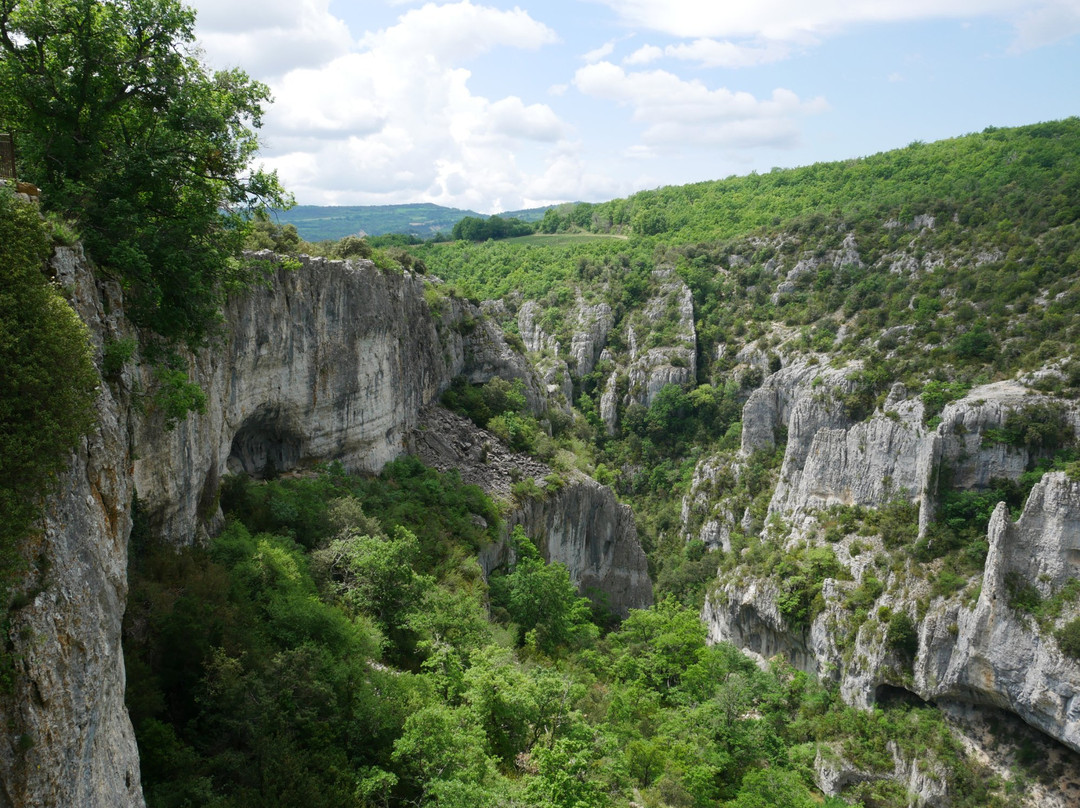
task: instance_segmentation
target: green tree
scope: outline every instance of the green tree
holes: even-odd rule
[[[493,603],[504,607],[519,629],[518,641],[522,644],[531,639],[539,650],[546,654],[555,654],[560,647],[579,648],[592,644],[599,631],[590,621],[590,602],[579,596],[570,580],[567,568],[559,562],[548,564],[537,558],[520,558],[512,573],[506,576],[493,578],[491,583]]]
[[[208,336],[227,291],[253,281],[255,270],[237,261],[254,211],[289,205],[274,174],[251,169],[267,88],[238,69],[211,74],[194,56],[194,12],[176,0],[0,0],[0,106],[20,135],[21,174],[44,188],[45,205],[77,216],[84,241],[96,261],[122,276],[130,319],[170,340],[198,344]]]

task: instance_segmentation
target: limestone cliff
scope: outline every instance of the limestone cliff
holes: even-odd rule
[[[6,729],[0,749],[0,807],[9,808],[36,806],[70,806],[134,808],[143,805],[137,748],[124,703],[125,681],[120,628],[127,594],[127,544],[133,488],[128,435],[130,416],[127,401],[103,384],[97,403],[97,429],[79,446],[48,505],[44,528],[31,551],[38,559],[37,570],[23,586],[27,603],[13,612],[7,648],[16,662],[13,689],[0,695],[0,722]],[[99,287],[86,269],[80,249],[58,249],[52,267],[100,349],[104,336],[119,337],[122,325],[115,314],[119,290],[106,284]],[[107,316],[104,301],[111,303],[112,316]]]
[[[603,599],[615,613],[625,616],[630,608],[647,608],[652,602],[652,588],[645,554],[640,545],[631,509],[618,503],[610,489],[579,473],[571,473],[565,481],[556,482],[551,468],[536,460],[507,450],[495,435],[436,405],[422,411],[419,426],[410,436],[409,446],[427,465],[441,470],[458,469],[466,482],[479,485],[492,496],[513,502],[506,519],[505,534],[520,524],[527,535],[537,541],[544,560],[561,562],[568,568],[572,581],[582,593]],[[503,543],[482,550],[479,561],[486,574],[510,561],[508,544]],[[512,483],[531,476],[543,496],[518,501],[512,498]]]
[[[1045,601],[1064,591],[1080,570],[1080,485],[1059,472],[1047,474],[1032,490],[1019,520],[1013,525],[1004,504],[999,505],[988,530],[989,551],[982,573],[954,594],[932,584],[944,572],[940,560],[924,564],[902,554],[871,531],[833,535],[824,543],[821,530],[830,506],[882,507],[898,500],[919,505],[918,535],[925,535],[945,483],[954,488],[981,490],[993,479],[1018,480],[1030,466],[1030,449],[995,440],[1011,414],[1048,400],[1011,381],[979,387],[945,408],[933,429],[925,425],[923,403],[897,385],[872,417],[856,423],[846,416],[839,400],[850,387],[844,371],[797,364],[773,374],[745,405],[741,453],[700,461],[690,495],[683,502],[683,520],[690,535],[729,550],[731,530],[752,527],[724,493],[744,471],[750,455],[786,435],[783,461],[768,503],[769,522],[762,540],[779,543],[794,552],[806,543],[832,549],[844,574],[822,581],[820,609],[806,628],[792,627],[778,606],[783,582],[741,567],[721,577],[703,612],[712,641],[727,640],[762,656],[785,655],[798,667],[837,679],[846,701],[863,707],[873,704],[883,688],[900,687],[930,702],[989,705],[1009,711],[1056,740],[1080,751],[1080,711],[1075,696],[1080,690],[1080,663],[1062,654],[1052,633],[1078,610],[1074,597],[1050,619],[1037,620],[1015,605],[1015,589],[1032,586]],[[917,627],[917,648],[909,661],[888,640],[889,615],[905,613]],[[1077,407],[1057,401],[1071,430],[1076,431]]]
[[[546,397],[530,365],[507,345],[500,331],[465,300],[435,295],[430,306],[425,296],[426,281],[420,275],[383,273],[368,261],[343,262],[304,258],[298,270],[277,269],[271,285],[229,300],[221,344],[188,359],[191,376],[207,394],[207,408],[168,432],[160,415],[151,411],[137,426],[138,458],[134,464],[135,485],[153,527],[179,544],[191,541],[217,511],[214,496],[221,475],[231,470],[260,475],[270,463],[276,472],[329,459],[340,460],[348,470],[376,470],[399,454],[421,408],[436,398],[459,373],[478,383],[496,376],[523,380],[529,405],[537,412],[544,410]],[[155,382],[148,372],[141,383],[150,389]]]
[[[497,376],[523,381],[529,407],[538,415],[550,407],[546,391],[529,363],[507,345],[501,330],[469,302],[442,293],[436,284],[410,273],[385,273],[367,261],[329,261],[304,257],[298,269],[275,268],[267,285],[228,301],[220,337],[209,349],[182,357],[189,375],[206,393],[206,407],[169,430],[154,396],[160,383],[154,373],[131,362],[100,389],[97,431],[81,445],[52,500],[36,553],[40,560],[37,576],[26,583],[26,603],[15,612],[8,643],[17,660],[14,690],[0,697],[0,720],[12,730],[0,748],[0,808],[46,805],[98,808],[142,805],[138,753],[124,703],[124,666],[120,640],[127,588],[127,543],[135,494],[156,534],[182,546],[214,530],[220,517],[216,495],[223,474],[240,470],[256,475],[335,459],[351,470],[375,470],[404,451],[407,437],[419,423],[419,414],[460,373],[476,384]],[[629,511],[599,484],[579,479],[523,519],[549,529],[548,557],[566,562],[577,584],[609,590],[618,609],[647,604],[651,589]],[[118,288],[97,282],[79,250],[60,249],[54,260],[56,273],[90,330],[100,358],[104,341],[133,336],[122,319],[123,302]],[[268,253],[254,259],[275,261]]]

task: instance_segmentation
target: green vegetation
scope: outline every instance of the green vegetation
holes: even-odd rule
[[[1080,660],[1080,616],[1065,624],[1055,635],[1062,652],[1071,657]]]
[[[1068,414],[1063,403],[1054,401],[1041,401],[1010,412],[1002,429],[987,430],[982,437],[984,446],[999,443],[1026,450],[1034,455],[1071,448],[1076,442],[1076,435],[1068,419]]]
[[[423,203],[379,206],[326,206],[298,205],[287,210],[274,211],[273,217],[280,225],[293,225],[302,238],[310,242],[337,240],[352,235],[378,236],[393,233],[411,235],[425,240],[441,233],[449,233],[457,222],[466,216],[479,216],[476,212]]]
[[[101,372],[115,384],[138,353],[156,363],[153,386],[140,400],[169,426],[206,405],[173,348],[209,343],[225,296],[262,279],[271,262],[239,263],[241,247],[371,261],[383,272],[434,272],[448,283],[424,292],[436,317],[450,295],[503,300],[508,341],[523,347],[514,315],[526,299],[540,303],[539,326],[564,348],[536,358],[561,362],[578,326],[571,307],[605,303],[614,323],[603,356],[587,374],[569,363],[574,411],[530,414],[521,383],[454,381],[443,401],[510,445],[552,463],[544,487],[527,477],[512,486],[519,502],[559,488],[573,469],[589,472],[632,506],[656,585],[657,605],[616,620],[599,597],[583,599],[563,566],[545,563],[521,528],[504,535],[504,504],[406,457],[374,477],[348,477],[338,466],[266,482],[229,477],[219,494],[228,523],[210,543],[176,552],[148,537],[136,511],[125,640],[129,708],[138,735],[147,803],[160,806],[648,806],[841,806],[815,790],[813,761],[840,758],[869,776],[844,794],[862,805],[902,806],[911,800],[892,775],[894,750],[948,784],[953,806],[1000,806],[999,783],[965,754],[937,710],[903,704],[861,713],[844,707],[836,691],[775,660],[765,672],[727,644],[708,645],[698,614],[719,568],[730,581],[768,579],[789,629],[804,631],[824,609],[825,580],[841,581],[837,644],[865,624],[909,674],[928,595],[911,610],[879,606],[894,571],[909,575],[930,564],[928,596],[967,593],[986,556],[986,523],[1000,500],[1014,512],[1048,469],[1078,470],[1075,440],[1065,407],[1035,398],[982,440],[1030,453],[1022,478],[961,492],[942,474],[934,524],[918,539],[918,507],[905,490],[880,509],[832,507],[818,515],[821,537],[797,535],[769,506],[786,450],[783,427],[742,453],[742,406],[767,375],[794,362],[847,369],[845,380],[820,392],[819,403],[838,417],[863,421],[899,398],[921,397],[926,427],[975,386],[1034,370],[1037,389],[1065,397],[1080,396],[1080,119],[983,133],[861,159],[639,193],[627,199],[490,218],[428,206],[269,212],[287,202],[274,176],[248,171],[268,90],[238,70],[210,74],[195,58],[192,13],[176,0],[0,2],[0,104],[20,133],[24,176],[45,188],[46,222],[0,195],[0,265],[12,267],[0,292],[0,512],[0,588],[15,578],[43,495],[89,423],[96,380],[84,332],[41,270],[49,242],[83,241],[103,272],[121,281],[130,319],[149,337],[106,342]],[[1071,619],[1076,586],[1047,593],[1028,581],[1008,580],[1008,603],[1080,659],[1080,619]],[[695,485],[726,549],[706,547],[682,517],[682,499],[706,456],[713,466]],[[839,558],[865,550],[857,534],[882,540],[856,586]],[[483,574],[477,553],[504,539],[514,551],[502,568]],[[642,356],[686,382],[647,389]],[[441,231],[457,240],[419,243]],[[382,232],[405,216],[405,232]],[[902,423],[900,404],[883,415]]]
[[[232,477],[221,497],[230,522],[209,547],[181,550],[142,544],[132,558],[132,592],[125,622],[128,703],[139,741],[145,792],[149,806],[532,805],[540,808],[629,805],[737,806],[822,804],[810,774],[814,756],[840,754],[871,772],[892,772],[888,743],[936,768],[954,787],[954,806],[998,805],[995,780],[966,757],[935,710],[900,706],[865,714],[843,706],[836,692],[777,662],[766,673],[728,644],[709,646],[696,612],[667,598],[648,611],[632,611],[617,629],[602,635],[560,564],[544,565],[520,528],[511,534],[517,562],[495,573],[488,588],[475,561],[476,542],[493,540],[499,531],[498,509],[477,490],[407,459],[390,465],[379,477],[352,478],[331,467],[316,476],[259,483]],[[857,786],[852,799],[889,794],[888,804],[902,804],[907,795],[893,782]]]
[[[55,482],[55,475],[65,467],[80,438],[92,429],[94,421],[93,407],[98,381],[84,325],[46,274],[46,261],[51,251],[45,229],[36,209],[16,201],[6,189],[0,189],[0,267],[4,268],[0,282],[0,514],[0,605],[6,613],[10,592],[24,566],[22,546]]]
[[[479,426],[493,432],[508,446],[516,451],[530,453],[537,453],[537,443],[543,431],[537,421],[527,410],[523,383],[519,380],[508,382],[500,378],[494,378],[483,385],[471,385],[462,377],[457,377],[443,395],[442,402],[446,407],[467,417]]]
[[[550,209],[541,222],[542,233],[575,227],[598,233],[627,228],[642,235],[663,235],[663,242],[684,244],[725,239],[801,217],[830,216],[834,210],[850,221],[894,209],[905,219],[912,213],[960,213],[960,224],[1007,221],[1015,227],[1057,225],[1075,221],[1080,215],[1076,204],[1077,178],[1068,150],[1074,149],[1080,121],[1074,118],[1065,122],[1045,123],[1018,129],[987,129],[982,133],[928,144],[914,143],[906,148],[859,159],[772,172],[641,192],[631,197],[598,204],[584,203]]]
[[[19,134],[21,175],[44,189],[44,205],[74,219],[92,258],[123,281],[128,318],[168,340],[201,344],[211,332],[226,293],[257,280],[258,270],[237,260],[253,212],[266,207],[282,207],[287,203],[274,175],[249,169],[268,89],[239,70],[209,73],[194,55],[194,13],[176,0],[121,0],[105,3],[82,0],[60,0],[48,3],[4,2],[0,7],[0,105]]]
[[[477,242],[492,239],[496,240],[528,235],[534,232],[533,226],[519,220],[492,216],[485,219],[467,216],[459,221],[453,226],[452,235],[454,239]]]

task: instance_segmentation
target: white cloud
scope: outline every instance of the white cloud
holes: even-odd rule
[[[792,48],[786,43],[766,41],[762,44],[742,44],[705,38],[695,40],[661,48],[650,44],[643,45],[623,60],[623,64],[630,66],[640,66],[653,63],[665,57],[682,61],[693,62],[702,67],[742,68],[774,62],[787,58]]]
[[[481,210],[520,207],[534,185],[543,191],[548,173],[557,176],[564,171],[560,146],[571,129],[544,103],[531,103],[515,95],[493,99],[474,94],[469,85],[471,74],[464,63],[496,48],[534,49],[557,40],[554,32],[519,9],[505,11],[466,2],[407,9],[392,27],[362,35],[354,49],[320,66],[295,69],[271,84],[276,100],[266,119],[265,138],[270,148],[265,167],[278,170],[285,184],[304,202],[327,204],[370,204],[421,200]]]
[[[646,44],[635,51],[623,60],[624,64],[635,66],[649,64],[663,58],[664,54],[664,50],[656,46]]]
[[[695,62],[704,67],[742,68],[769,63],[785,59],[790,53],[790,47],[782,43],[768,42],[763,45],[746,45],[706,38],[701,38],[688,43],[670,46],[665,49],[665,55],[679,60]]]
[[[352,44],[352,38],[344,22],[330,13],[328,0],[190,0],[197,13],[196,32],[208,62],[215,67],[242,66],[253,75],[264,78],[283,74],[294,68],[320,66],[347,52]]]
[[[565,126],[548,106],[540,104],[525,105],[517,96],[510,96],[490,105],[488,113],[493,133],[532,140],[554,142],[565,134]]]
[[[590,170],[586,162],[573,150],[554,156],[544,173],[532,179],[523,190],[524,207],[533,207],[565,201],[576,201],[614,198],[631,193],[635,188],[628,182],[615,180],[604,174]]]
[[[392,52],[409,59],[428,58],[442,64],[466,61],[498,47],[533,49],[559,41],[552,29],[532,19],[526,11],[516,7],[511,11],[501,11],[490,7],[474,5],[466,1],[444,5],[429,4],[406,12],[395,26],[363,37],[361,44],[374,50]]]
[[[872,0],[815,0],[756,0],[752,2],[725,2],[703,3],[698,0],[594,0],[609,6],[629,24],[684,38],[776,40],[783,42],[806,42],[854,25],[934,19],[954,19],[993,17],[1004,18],[1017,25],[1019,43],[1032,47],[1075,33],[1080,27],[1076,0]],[[1066,24],[1065,33],[1054,34],[1063,20]]]
[[[593,50],[587,52],[582,56],[582,60],[591,64],[599,61],[607,57],[614,51],[615,46],[615,42],[612,40]]]
[[[788,89],[775,89],[770,98],[761,100],[746,92],[732,92],[726,88],[710,89],[699,80],[686,81],[669,72],[661,70],[627,72],[609,61],[580,68],[575,75],[574,84],[585,95],[609,100],[632,108],[633,119],[647,125],[642,136],[647,145],[712,144],[741,148],[757,146],[784,147],[794,145],[798,138],[797,117],[824,111],[828,106],[821,97],[805,102]]]
[[[1050,2],[1032,9],[1020,17],[1016,25],[1017,36],[1010,50],[1015,53],[1030,50],[1053,43],[1080,33],[1080,2],[1065,0],[1061,2]]]

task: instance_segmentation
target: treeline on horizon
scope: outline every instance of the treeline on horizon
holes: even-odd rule
[[[1053,211],[1059,222],[1074,220],[1080,191],[1074,159],[1080,152],[1080,118],[1073,118],[1013,128],[988,127],[984,131],[927,144],[916,141],[903,148],[858,158],[674,186],[666,186],[599,203],[571,202],[540,209],[489,216],[466,214],[447,231],[441,229],[424,238],[413,226],[364,237],[374,246],[412,246],[450,241],[486,242],[536,235],[587,234],[653,238],[670,244],[721,240],[783,225],[791,220],[817,215],[856,220],[884,213],[908,220],[914,213],[958,215],[960,225],[976,225],[997,218],[1023,195],[1030,213]],[[292,213],[278,217],[283,224],[298,223]],[[374,206],[371,211],[387,209],[437,206]],[[318,241],[321,235],[306,234],[307,241]]]

